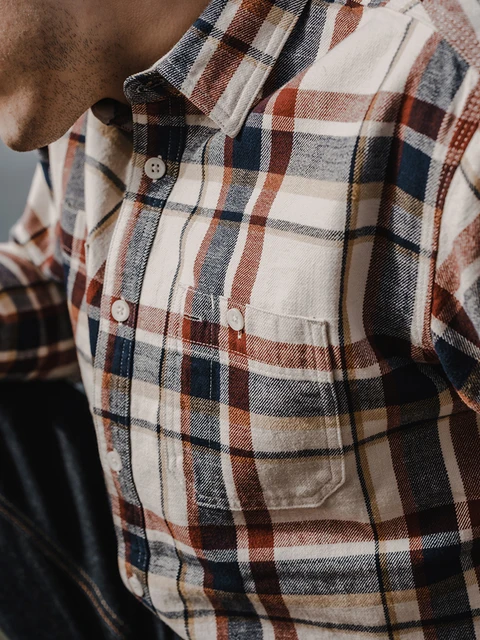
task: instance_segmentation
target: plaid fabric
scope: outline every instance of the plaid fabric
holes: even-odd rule
[[[1,251],[1,367],[5,377],[72,376],[76,366],[73,342],[94,418],[118,539],[119,566],[126,585],[182,637],[189,640],[232,639],[480,639],[480,130],[480,8],[476,0],[344,0],[214,0],[176,46],[151,68],[127,79],[124,90],[132,108],[104,100],[83,116],[65,137],[44,149],[25,213]],[[160,155],[166,163],[166,175],[155,181],[144,172],[145,162]],[[129,318],[115,320],[111,307],[121,299]]]

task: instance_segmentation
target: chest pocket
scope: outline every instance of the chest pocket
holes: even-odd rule
[[[209,294],[189,286],[179,285],[168,340],[163,383],[166,393],[163,430],[169,478],[199,505],[218,509],[241,510],[284,509],[319,506],[344,481],[344,465],[326,322],[320,320],[274,313],[221,296]]]

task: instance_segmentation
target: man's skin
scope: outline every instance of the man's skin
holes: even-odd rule
[[[11,148],[18,151],[28,151],[47,145],[61,137],[87,109],[103,98],[112,98],[126,103],[122,83],[130,75],[145,70],[171,49],[193,23],[207,5],[207,0],[0,0],[0,137]]]

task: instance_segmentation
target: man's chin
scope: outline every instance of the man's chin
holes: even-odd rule
[[[48,145],[58,139],[63,135],[63,131],[57,132],[42,130],[34,124],[24,127],[12,126],[8,126],[8,123],[2,123],[3,126],[0,127],[0,137],[6,146],[15,151],[20,152],[26,152],[35,150]]]
[[[71,104],[48,103],[39,96],[34,101],[28,93],[20,99],[16,96],[0,100],[0,139],[11,149],[18,152],[26,152],[38,149],[53,143],[63,137],[67,131],[71,128],[86,109],[83,110],[79,100],[75,103],[72,99]]]
[[[21,138],[11,138],[7,137],[2,139],[5,145],[14,151],[21,152],[25,152],[32,151],[46,145],[36,143],[32,140],[28,140]]]
[[[38,144],[38,136],[32,135],[31,130],[20,131],[17,127],[11,125],[11,123],[2,122],[2,125],[0,129],[0,137],[6,146],[15,151],[20,152],[25,152],[33,150],[45,145]]]

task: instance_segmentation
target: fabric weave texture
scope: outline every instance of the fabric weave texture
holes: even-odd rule
[[[106,99],[84,114],[64,137],[43,150],[24,215],[0,250],[0,372],[7,379],[81,376],[91,408],[117,536],[120,573],[129,589],[134,575],[144,588],[140,600],[187,640],[339,640],[371,638],[382,640],[480,639],[480,131],[480,6],[476,0],[213,0],[179,42],[152,67],[125,80],[126,106]],[[144,173],[146,160],[160,156],[167,165],[166,175],[156,181]],[[130,315],[121,323],[110,311],[117,300],[126,301]],[[230,308],[242,313],[244,328],[235,331],[226,320]],[[122,463],[111,469],[107,453],[117,451]]]

